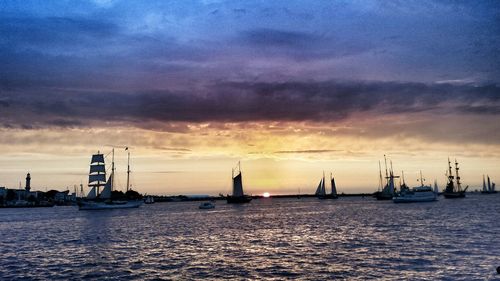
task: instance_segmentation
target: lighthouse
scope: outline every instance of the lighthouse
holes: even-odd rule
[[[31,178],[30,173],[28,173],[26,177],[26,181],[25,190],[28,192],[30,192],[31,186],[30,188],[30,184]]]

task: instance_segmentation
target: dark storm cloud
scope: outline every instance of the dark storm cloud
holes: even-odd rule
[[[77,127],[82,125],[99,123],[103,126],[118,122],[133,126],[155,129],[154,121],[161,128],[161,124],[167,122],[236,122],[259,121],[307,121],[328,122],[342,120],[364,112],[379,114],[410,114],[428,111],[432,113],[447,114],[453,113],[499,115],[500,91],[499,86],[491,85],[483,86],[384,82],[329,82],[250,83],[246,82],[222,82],[213,84],[195,93],[172,91],[157,91],[126,93],[93,91],[74,93],[64,91],[48,90],[22,92],[16,91],[3,91],[1,100],[10,106],[4,107],[0,116],[0,123],[12,125],[30,124],[34,126],[51,127]]]

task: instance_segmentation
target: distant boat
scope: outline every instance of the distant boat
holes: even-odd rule
[[[325,182],[325,177],[323,172],[323,176],[316,190],[315,194],[318,199],[337,199],[338,197],[335,182],[335,180],[332,174],[330,175],[331,189],[331,193],[329,194],[326,193]]]
[[[211,202],[204,202],[199,205],[199,209],[213,209],[215,208],[215,204]]]
[[[146,196],[144,200],[144,203],[147,204],[154,204],[155,202],[153,197],[151,196]]]
[[[486,194],[490,194],[497,193],[497,191],[495,189],[495,183],[491,183],[489,175],[487,177],[487,186],[485,181],[485,177],[483,174],[483,191],[482,189],[481,193]]]
[[[437,200],[437,193],[433,190],[431,186],[424,186],[424,180],[422,176],[422,172],[420,172],[420,178],[421,186],[415,187],[411,189],[407,188],[405,183],[405,187],[401,189],[399,193],[392,199],[394,203],[400,203],[423,202],[429,202]]]
[[[232,170],[232,180],[233,184],[232,195],[230,195],[226,196],[227,203],[249,203],[252,199],[252,197],[244,194],[243,189],[242,180],[242,176],[240,162],[238,162],[238,168],[235,176],[235,169]]]
[[[443,193],[444,197],[448,199],[463,198],[465,198],[465,193],[468,187],[468,186],[463,190],[462,191],[460,179],[458,163],[455,159],[455,166],[456,178],[453,176],[451,164],[450,160],[448,159],[449,168],[447,172],[448,180],[445,190]],[[456,183],[455,185],[454,179],[456,179]]]
[[[89,187],[92,187],[87,196],[84,200],[78,202],[79,210],[96,210],[113,209],[136,208],[142,204],[142,201],[136,200],[114,200],[110,197],[112,195],[115,170],[114,161],[114,148],[112,151],[112,162],[111,173],[106,181],[106,173],[104,155],[98,152],[97,154],[92,155],[90,166],[89,179]],[[127,191],[128,187],[130,169],[127,169]],[[104,189],[99,193],[100,186]]]
[[[385,185],[382,189],[382,175],[380,163],[379,161],[379,189],[374,195],[377,199],[378,200],[392,200],[396,193],[394,180],[395,178],[399,178],[399,176],[395,176],[392,167],[392,160],[391,163],[391,168],[389,172],[387,168],[387,162],[386,157],[384,154],[385,165],[385,169],[386,177],[385,175],[386,183]]]

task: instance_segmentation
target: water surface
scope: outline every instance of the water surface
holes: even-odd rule
[[[395,280],[500,280],[494,273],[500,262],[500,195],[475,195],[457,200],[445,200],[429,203],[397,204],[365,198],[343,198],[336,200],[318,200],[314,198],[290,199],[259,199],[245,205],[228,205],[218,200],[215,210],[198,210],[198,202],[157,203],[127,210],[80,211],[75,207],[65,207],[22,209],[0,209],[0,280],[52,280],[89,279],[123,280],[218,279],[222,278],[280,280],[286,279],[315,280],[343,279],[356,280],[376,279]]]

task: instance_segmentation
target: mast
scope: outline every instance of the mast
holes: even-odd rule
[[[112,166],[111,183],[111,191],[115,190],[114,189],[114,181],[115,171],[114,154],[114,147],[112,150]]]
[[[127,167],[127,181],[126,190],[128,193],[129,189],[129,184],[130,168],[130,150],[129,152],[128,149],[128,148],[127,146],[125,150],[127,150],[128,152],[128,156]]]
[[[458,172],[459,170],[458,163],[456,159],[455,158],[455,163],[456,175],[457,191],[461,192],[461,186],[459,172]]]
[[[422,171],[420,169],[420,175],[421,187],[425,186],[424,185],[424,180],[422,175]]]
[[[98,150],[97,154],[93,154],[91,159],[90,166],[88,186],[94,190],[98,192],[95,193],[99,194],[99,187],[104,186],[106,181],[106,176],[104,156],[105,155],[101,154]]]
[[[380,192],[383,188],[383,182],[382,178],[381,165],[380,160],[379,159],[379,190]]]
[[[388,179],[389,177],[387,168],[387,164],[386,155],[384,154],[385,167],[386,179],[386,184],[388,184]]]
[[[404,172],[402,169],[402,185],[406,187],[406,185],[404,176]]]

